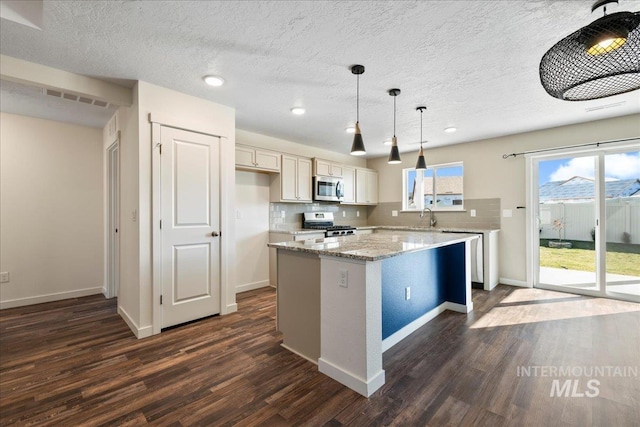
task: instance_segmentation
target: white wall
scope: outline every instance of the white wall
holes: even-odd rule
[[[460,161],[464,162],[464,183],[465,199],[501,198],[501,209],[512,209],[513,217],[501,219],[500,246],[500,278],[510,283],[524,284],[526,280],[525,221],[525,210],[515,208],[526,205],[526,174],[524,156],[502,160],[503,154],[546,148],[556,147],[640,136],[640,114],[554,128],[514,135],[425,150],[427,164],[436,164]],[[405,163],[397,165],[388,165],[385,158],[369,159],[368,166],[379,171],[379,202],[400,202],[402,190],[402,167],[413,167],[417,158],[417,152],[401,154]]]
[[[0,306],[4,308],[101,293],[104,285],[103,254],[104,239],[103,232],[102,135],[98,129],[3,113],[0,117],[0,256],[0,270],[10,272],[10,282],[0,284]]]
[[[136,336],[141,337],[160,332],[159,317],[159,299],[153,299],[152,265],[152,195],[151,178],[152,154],[151,125],[149,121],[149,113],[155,119],[178,127],[221,137],[221,229],[224,233],[221,242],[221,314],[236,311],[234,270],[235,262],[234,208],[235,166],[235,113],[234,109],[172,90],[139,81],[134,89],[134,104],[137,108],[138,135],[136,153],[123,150],[121,154],[121,188],[131,188],[131,197],[123,195],[122,205],[121,228],[130,227],[133,232],[137,232],[138,252],[130,261],[128,276],[123,285],[121,272],[121,288],[130,287],[129,291],[137,294],[139,311],[131,316],[128,323],[137,325]],[[133,221],[131,212],[137,208],[137,220]],[[124,253],[120,256],[124,263]],[[137,278],[133,277],[137,269]]]
[[[252,172],[236,171],[235,201],[237,214],[235,219],[236,235],[236,292],[241,292],[259,288],[269,285],[269,253],[267,245],[269,238],[269,205],[270,175]]]

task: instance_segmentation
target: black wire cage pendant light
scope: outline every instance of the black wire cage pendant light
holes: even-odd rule
[[[397,96],[401,93],[400,89],[391,89],[387,92],[394,98],[394,113],[393,124],[394,122],[393,130],[392,145],[389,156],[388,161],[389,164],[398,164],[402,162],[400,156],[397,144],[396,129],[396,100]]]
[[[542,58],[539,69],[541,82],[544,88],[551,96],[564,100],[573,101],[592,100],[629,92],[640,88],[640,12],[620,12],[606,15],[606,3],[618,3],[618,0],[599,0],[592,5],[592,12],[604,5],[604,16],[564,38],[553,46]]]
[[[352,145],[351,152],[350,154],[358,156],[366,154],[366,150],[364,144],[359,125],[359,79],[360,75],[364,73],[365,67],[361,65],[353,65],[351,68],[351,72],[357,76],[357,102],[356,100],[357,115],[355,127],[355,132]]]
[[[427,169],[425,157],[423,151],[422,142],[423,144],[423,137],[422,133],[423,125],[423,112],[427,108],[424,106],[420,106],[415,109],[420,112],[420,149],[417,161],[415,168],[417,170],[422,170]]]

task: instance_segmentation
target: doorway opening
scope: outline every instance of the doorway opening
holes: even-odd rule
[[[108,181],[107,196],[107,223],[108,230],[107,245],[107,298],[113,298],[118,296],[119,284],[119,189],[120,176],[119,171],[119,137],[107,150],[107,183]]]

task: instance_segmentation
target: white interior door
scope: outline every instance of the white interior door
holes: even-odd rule
[[[108,181],[109,185],[108,194],[108,263],[107,274],[108,286],[107,293],[110,298],[117,297],[119,286],[119,140],[116,140],[108,149]]]
[[[219,162],[220,138],[172,128],[161,127],[161,176],[162,304],[162,328],[220,313],[220,213]]]

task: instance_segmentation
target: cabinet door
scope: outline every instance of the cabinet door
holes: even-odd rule
[[[297,201],[298,167],[298,161],[297,157],[282,155],[281,170],[280,178],[281,184],[281,200]]]
[[[367,176],[367,171],[362,169],[356,169],[356,179],[355,183],[356,193],[356,203],[367,203],[367,182],[366,184]]]
[[[378,203],[378,173],[374,171],[367,171],[367,203],[376,204]]]
[[[332,163],[331,166],[331,176],[336,177],[343,177],[344,175],[343,169],[343,165],[335,163]]]
[[[331,163],[323,160],[317,159],[315,161],[315,175],[318,176],[330,176],[331,174]]]
[[[235,164],[241,166],[255,167],[255,150],[248,147],[236,146],[235,150],[236,156],[235,160]]]
[[[344,192],[344,196],[341,203],[355,203],[355,182],[356,178],[355,175],[357,169],[346,166],[342,167],[343,176]]]
[[[259,150],[255,150],[255,158],[256,166],[261,169],[266,169],[270,170],[279,171],[280,169],[280,154],[275,152],[265,151]]]
[[[298,158],[297,167],[297,199],[300,201],[312,201],[312,163],[310,159]]]

